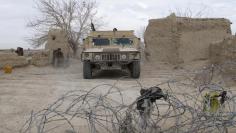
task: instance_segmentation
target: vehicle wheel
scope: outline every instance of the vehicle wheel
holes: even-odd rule
[[[84,79],[91,79],[92,77],[92,71],[90,62],[86,62],[86,60],[83,64],[83,73]]]
[[[140,76],[140,61],[134,61],[133,63],[132,61],[131,70],[131,77],[134,78],[139,78]]]

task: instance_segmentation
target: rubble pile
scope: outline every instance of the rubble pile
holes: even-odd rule
[[[0,52],[0,68],[2,68],[7,65],[9,65],[13,67],[20,67],[28,65],[28,62],[26,58],[22,56],[18,56],[16,53],[4,52]]]
[[[50,64],[49,59],[49,51],[39,51],[37,52],[32,55],[31,64],[37,66],[46,66]]]

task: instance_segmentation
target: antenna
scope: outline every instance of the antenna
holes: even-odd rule
[[[95,27],[92,21],[91,24],[91,29],[92,31],[96,31]]]

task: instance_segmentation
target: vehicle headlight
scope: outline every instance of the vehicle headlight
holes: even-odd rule
[[[89,53],[85,53],[84,55],[87,59],[89,57]]]
[[[140,54],[138,53],[136,53],[135,58],[135,59],[139,59],[140,58]]]
[[[127,58],[127,54],[126,56],[125,54],[121,56],[122,61],[123,60],[126,60]]]
[[[130,56],[132,59],[139,59],[140,58],[140,54],[138,53],[131,53]]]
[[[99,55],[95,55],[95,60],[100,60],[101,58],[101,56]]]

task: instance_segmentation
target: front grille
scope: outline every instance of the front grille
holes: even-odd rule
[[[121,59],[121,58],[120,54],[116,53],[107,53],[105,54],[101,54],[101,59],[104,61],[120,61]]]

